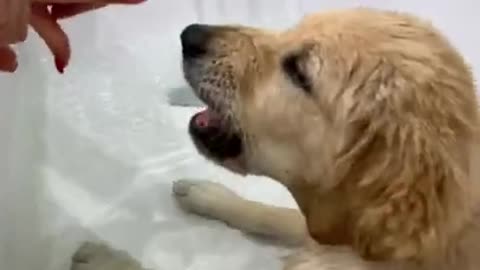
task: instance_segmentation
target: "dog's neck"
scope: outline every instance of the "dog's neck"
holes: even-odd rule
[[[321,197],[317,195],[318,190],[314,187],[307,185],[288,186],[288,188],[306,219],[308,229],[311,237],[321,244],[332,245],[350,245],[352,241],[351,229],[348,220],[351,216],[349,212],[348,202],[342,200],[343,196],[334,192],[330,192]]]
[[[355,215],[345,197],[337,193],[342,191],[329,192],[320,197],[318,195],[318,190],[306,184],[287,187],[295,199],[299,207],[306,219],[308,230],[311,237],[320,245],[343,246],[352,246],[353,240],[352,229],[351,225]],[[448,246],[448,250],[436,256],[421,264],[414,262],[402,261],[388,262],[385,269],[407,269],[430,270],[476,270],[480,264],[480,256],[477,254],[480,249],[480,206],[479,208],[478,215],[474,216],[471,221],[463,227],[456,239],[452,239]]]

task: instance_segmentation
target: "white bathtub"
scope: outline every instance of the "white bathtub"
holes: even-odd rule
[[[15,75],[0,75],[0,270],[67,270],[70,255],[80,242],[87,239],[101,239],[118,248],[125,249],[154,269],[222,269],[228,264],[230,269],[278,269],[282,250],[257,242],[221,224],[185,215],[177,209],[170,196],[171,180],[181,177],[193,177],[221,181],[246,196],[281,205],[295,205],[286,191],[268,179],[250,178],[245,181],[206,162],[195,151],[186,134],[187,119],[195,109],[167,105],[168,90],[183,86],[179,58],[178,34],[185,25],[195,21],[214,23],[236,22],[271,27],[285,27],[295,22],[304,13],[327,8],[374,4],[381,1],[216,0],[151,0],[142,6],[125,8],[112,8],[70,21],[64,26],[71,37],[73,52],[72,60],[64,76],[58,75],[43,44],[32,34],[26,43],[18,47],[20,54],[20,68]],[[477,78],[480,62],[480,38],[474,25],[480,25],[480,19],[476,18],[480,5],[474,1],[427,0],[420,2],[415,0],[391,1],[383,0],[380,7],[407,10],[432,19],[450,37],[476,70]]]

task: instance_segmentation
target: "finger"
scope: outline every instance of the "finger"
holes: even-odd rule
[[[26,38],[28,26],[28,17],[29,13],[30,1],[26,0],[0,0],[0,44],[4,44],[2,45],[24,41]]]
[[[82,3],[80,4],[53,4],[51,8],[51,16],[55,19],[62,19],[72,17],[79,14],[101,8],[107,5],[105,4],[86,4]]]
[[[51,51],[54,56],[55,62],[57,69],[60,73],[63,73],[64,69],[68,63],[70,58],[70,49],[69,42],[68,38],[66,34],[61,28],[59,24],[51,17],[47,9],[47,5],[40,5],[36,4],[32,6],[32,11],[30,23],[34,29],[45,42],[48,47]]]
[[[8,46],[2,46],[4,47],[0,47],[0,71],[13,72],[17,69],[18,64],[16,59],[16,55],[14,51]]]
[[[14,34],[15,26],[15,19],[16,15],[14,9],[16,4],[11,0],[4,0],[0,2],[0,44],[3,45],[15,42]]]
[[[10,0],[13,1],[17,1],[15,11],[17,15],[15,19],[16,28],[15,33],[15,42],[21,42],[25,41],[28,31],[28,26],[30,11],[30,1],[28,0]]]
[[[85,3],[94,4],[139,4],[144,2],[147,0],[33,0],[33,2],[40,3],[53,4],[57,3],[68,4]]]

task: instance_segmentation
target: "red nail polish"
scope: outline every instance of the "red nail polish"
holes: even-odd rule
[[[57,57],[55,57],[55,65],[57,69],[58,72],[62,74],[64,73],[64,70],[66,65],[64,61]]]

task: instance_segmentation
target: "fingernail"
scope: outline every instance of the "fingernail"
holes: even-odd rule
[[[64,61],[61,59],[57,57],[55,57],[55,65],[58,72],[62,74],[64,73],[64,70],[66,66],[65,61]]]

